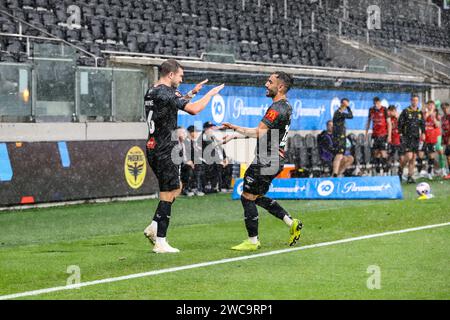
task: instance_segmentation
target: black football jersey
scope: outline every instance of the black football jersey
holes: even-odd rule
[[[172,141],[172,133],[176,130],[177,126],[178,110],[183,110],[189,101],[183,98],[181,94],[174,88],[161,84],[148,90],[144,98],[144,104],[149,133],[147,145],[147,149],[151,152],[158,154],[170,155],[173,148],[177,145],[177,141]]]
[[[270,161],[279,158],[280,151],[284,155],[287,137],[291,123],[292,107],[287,100],[281,100],[276,102],[275,102],[269,107],[261,121],[269,128],[266,134],[261,137],[257,140],[257,159],[259,163],[266,164]],[[272,142],[273,138],[278,140]]]
[[[346,129],[345,120],[347,119],[351,119],[353,118],[353,114],[351,109],[347,107],[347,112],[342,112],[338,109],[334,114],[333,117],[333,136],[342,138],[346,136]]]

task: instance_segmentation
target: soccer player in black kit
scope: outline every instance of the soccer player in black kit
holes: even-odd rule
[[[337,177],[346,148],[346,132],[345,119],[352,119],[353,117],[352,111],[349,106],[350,103],[348,98],[343,98],[341,101],[341,105],[338,110],[334,113],[333,120],[333,143],[335,147],[335,157],[333,161],[333,177]]]
[[[284,72],[276,72],[270,76],[266,83],[266,96],[272,98],[273,102],[266,112],[257,128],[246,128],[227,123],[223,123],[223,128],[235,130],[234,134],[225,136],[222,143],[226,143],[233,139],[246,138],[258,138],[255,159],[246,171],[244,178],[244,188],[241,199],[244,210],[245,224],[249,238],[237,246],[232,247],[233,250],[244,251],[251,251],[259,249],[261,245],[258,236],[258,216],[257,205],[263,208],[276,217],[284,221],[290,228],[289,246],[293,246],[299,240],[302,224],[298,219],[294,219],[282,208],[278,202],[265,196],[273,179],[282,171],[285,160],[285,147],[288,133],[291,122],[292,108],[287,100],[286,95],[293,83],[292,77]]]
[[[144,231],[144,235],[154,244],[153,253],[175,253],[180,251],[170,246],[165,238],[169,224],[172,204],[181,192],[180,173],[180,165],[176,163],[172,155],[176,156],[176,146],[178,142],[172,138],[173,134],[177,127],[178,110],[182,110],[192,115],[198,114],[205,108],[213,96],[220,92],[224,85],[218,86],[212,89],[202,98],[195,102],[190,102],[194,95],[200,91],[207,80],[200,83],[191,91],[186,96],[182,96],[177,89],[183,80],[184,71],[181,65],[176,60],[167,60],[160,66],[159,79],[147,92],[144,99],[145,109],[149,133],[147,144],[147,156],[148,162],[158,180],[160,192],[159,196],[160,200],[151,224]]]
[[[415,167],[417,152],[419,151],[419,147],[421,135],[425,142],[425,123],[422,112],[419,108],[419,95],[413,94],[411,98],[411,105],[401,112],[398,122],[398,127],[402,146],[405,153],[404,161],[400,163],[399,171],[400,181],[404,166],[408,164],[408,174],[407,183],[415,183],[413,176]]]

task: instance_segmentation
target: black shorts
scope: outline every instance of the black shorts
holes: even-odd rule
[[[401,144],[405,153],[412,152],[416,153],[417,152],[419,151],[420,139],[419,137],[403,137],[402,135]]]
[[[424,151],[426,155],[428,155],[432,153],[435,153],[436,151],[436,149],[435,144],[425,143],[423,147],[423,151]]]
[[[445,149],[445,155],[448,157],[450,157],[450,145],[447,145]]]
[[[402,145],[389,145],[389,154],[392,158],[395,154],[398,154],[399,156],[404,154],[403,148]]]
[[[253,163],[249,166],[245,173],[244,178],[244,182],[243,191],[255,195],[263,195],[267,193],[270,187],[272,180],[282,171],[284,162],[281,160],[279,166],[272,168],[269,166]]]
[[[344,154],[346,149],[346,144],[347,144],[345,136],[333,136],[333,140],[334,152],[335,156],[337,154]]]
[[[378,137],[372,137],[372,150],[387,150],[388,143],[387,142],[387,136],[380,136]]]
[[[175,190],[180,188],[180,165],[174,164],[171,158],[171,155],[165,155],[157,154],[151,151],[147,151],[147,156],[148,162],[153,171],[157,178],[159,184],[159,188],[160,192],[166,192]]]

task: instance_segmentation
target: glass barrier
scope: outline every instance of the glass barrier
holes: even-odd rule
[[[89,121],[112,121],[112,73],[111,69],[100,69],[79,67],[77,74],[77,86],[79,98],[79,105],[77,109],[77,114],[80,122]]]
[[[32,107],[31,102],[31,65],[4,63],[0,65],[0,121],[17,121],[22,122],[31,120],[31,111]]]
[[[24,122],[34,120],[38,122],[107,121],[139,122],[144,120],[143,100],[148,81],[146,73],[140,70],[84,67],[76,67],[72,60],[59,58],[52,59],[48,58],[34,59],[34,66],[24,64],[0,63],[0,122]]]
[[[113,108],[115,121],[132,122],[144,121],[144,112],[143,108],[145,91],[148,86],[148,80],[146,74],[139,70],[126,70],[114,69],[113,74],[114,85],[113,86],[114,108]]]
[[[71,121],[75,111],[75,66],[73,61],[69,60],[52,60],[48,58],[34,61],[36,76],[34,81],[36,89],[35,114],[36,121]]]

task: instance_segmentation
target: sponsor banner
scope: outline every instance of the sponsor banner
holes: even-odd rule
[[[158,193],[158,183],[146,160],[144,140],[130,140],[128,141],[88,141],[11,143],[0,144],[0,206],[16,205],[23,203],[41,203],[115,197],[137,196]]]
[[[275,199],[313,199],[317,200],[338,199],[402,199],[403,197],[400,179],[396,176],[390,176],[386,177],[356,177],[334,178],[303,178],[281,179],[274,179],[267,194],[268,197]],[[240,199],[243,189],[243,179],[237,179],[232,196],[234,200]]]
[[[374,92],[338,90],[293,89],[288,92],[288,98],[293,108],[291,130],[323,130],[326,126],[326,121],[330,120],[340,104],[340,99],[345,97],[350,99],[350,104],[355,118],[346,121],[349,130],[364,130],[369,109],[373,104],[373,99],[376,95],[381,99],[383,106],[396,105],[399,112],[410,105],[410,93]],[[206,108],[198,115],[192,116],[183,111],[179,111],[178,124],[185,127],[194,124],[212,121],[217,124],[228,122],[246,127],[256,127],[271,104],[271,99],[265,96],[266,91],[264,87],[226,86],[220,93],[214,97]],[[188,84],[181,84],[179,90],[184,94],[193,89],[194,85]],[[199,99],[214,86],[206,85],[193,101]]]

